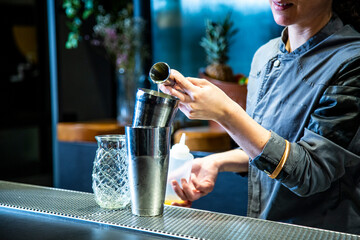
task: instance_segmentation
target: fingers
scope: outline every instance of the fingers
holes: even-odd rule
[[[191,98],[185,93],[180,89],[175,87],[166,86],[164,85],[160,85],[159,88],[161,91],[165,93],[176,97],[180,99],[179,100],[183,102],[187,102],[191,100]]]
[[[204,193],[208,193],[212,191],[214,186],[213,183],[206,181],[199,182],[199,180],[195,177],[192,176],[192,182],[196,190],[200,191]]]
[[[209,83],[207,80],[203,79],[187,77],[184,77],[181,73],[174,69],[171,69],[171,73],[169,79],[174,81],[176,83],[175,84],[171,86],[169,85],[165,85],[161,84],[159,88],[163,92],[174,96],[180,99],[180,101],[185,102],[191,102],[193,99],[193,95],[198,87],[201,87]]]
[[[185,195],[181,189],[181,188],[177,181],[175,180],[171,181],[173,188],[176,193],[183,201],[181,202],[172,202],[171,204],[172,206],[187,207],[191,207],[192,203],[193,202],[185,199]]]
[[[196,78],[190,77],[185,78],[194,85],[196,86],[200,86],[211,83],[205,79]]]
[[[179,184],[176,180],[172,180],[174,181],[171,181],[172,186],[176,194],[183,200],[187,200],[186,197],[185,193],[184,193]]]
[[[194,86],[191,82],[180,73],[176,70],[175,69],[171,69],[171,71],[170,78],[175,80],[176,84],[177,84],[188,94],[190,94],[191,93]]]
[[[179,105],[179,109],[189,118],[190,118],[190,113],[191,109],[189,109],[187,104],[182,104],[180,101]]]
[[[176,202],[172,202],[171,205],[173,206],[186,207],[190,208],[192,204],[192,202],[188,200],[184,201],[180,202],[182,203]]]
[[[187,200],[194,201],[198,199],[202,196],[201,193],[201,192],[194,188],[194,187],[191,183],[187,183],[186,179],[182,178],[181,180],[182,188],[183,186],[183,191],[185,195]]]
[[[178,71],[174,69],[172,69],[170,70],[170,74],[169,78],[176,81],[177,83],[177,81],[181,81],[181,80],[186,78]]]
[[[186,201],[190,201],[192,202],[202,197],[202,193],[194,188],[190,183],[187,183],[186,179],[181,179],[182,189],[179,184],[176,180],[174,180],[172,181],[172,185],[175,192],[182,200]]]

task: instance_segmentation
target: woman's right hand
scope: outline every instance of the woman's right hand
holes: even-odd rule
[[[191,175],[189,182],[186,181],[186,179],[181,179],[182,189],[178,182],[174,180],[172,184],[174,190],[177,194],[183,201],[183,203],[174,203],[171,205],[186,207],[191,207],[192,202],[206,195],[211,192],[214,188],[215,183],[219,172],[219,167],[216,162],[211,156],[207,157],[194,159],[193,163]]]
[[[240,108],[242,108],[230,98],[219,88],[205,79],[185,77],[179,72],[171,68],[171,73],[169,77],[175,84],[173,85],[160,85],[159,89],[163,92],[179,98],[179,108],[189,119],[208,120],[212,120],[217,121],[223,119],[229,119],[226,115],[229,110],[233,111],[235,109],[231,106],[235,105]]]

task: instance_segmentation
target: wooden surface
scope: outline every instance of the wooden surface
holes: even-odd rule
[[[119,125],[116,120],[111,121],[78,122],[60,122],[57,126],[57,137],[59,141],[68,142],[96,142],[95,136],[99,135],[116,134],[125,134],[125,130],[124,126]],[[217,152],[229,150],[231,149],[231,137],[222,129],[213,128],[208,126],[202,126],[200,127],[193,127],[178,129],[174,134],[174,143],[179,143],[182,133],[186,133],[186,144],[191,151]]]
[[[185,141],[187,146],[189,147],[190,151],[218,152],[222,151],[231,150],[231,139],[229,135],[222,129],[218,129],[205,126],[195,127],[179,129],[174,133],[174,143],[179,143],[182,133],[186,133],[186,139]]]
[[[83,122],[62,122],[58,123],[57,128],[57,137],[59,141],[72,142],[96,142],[95,136],[99,135],[116,134],[124,134],[125,130],[124,126],[119,125],[116,120],[105,121]]]

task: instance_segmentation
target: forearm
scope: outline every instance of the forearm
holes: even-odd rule
[[[220,172],[231,172],[244,173],[248,171],[249,159],[248,155],[242,150],[240,149],[236,149],[232,150],[220,153],[216,153],[208,156],[209,160],[213,160],[215,163]]]
[[[346,167],[358,167],[360,161],[360,157],[345,149],[324,137],[306,129],[304,135],[299,142],[292,142],[288,158],[280,173],[276,178],[279,181],[290,190],[300,196],[310,196],[320,192],[324,191],[330,187],[332,183],[340,178],[344,175]],[[271,138],[260,155],[253,159],[250,164],[261,171],[268,172],[273,172],[277,166],[285,148],[284,139],[272,131]]]
[[[227,104],[225,104],[222,113],[216,121],[223,126],[236,143],[252,158],[253,158],[259,155],[270,138],[270,131],[264,128],[254,120],[237,104],[232,100]]]

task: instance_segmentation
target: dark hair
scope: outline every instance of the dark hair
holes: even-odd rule
[[[344,23],[345,24],[349,24],[353,26],[359,33],[360,31],[360,1],[358,0],[333,0],[333,11],[338,14],[338,15]]]

